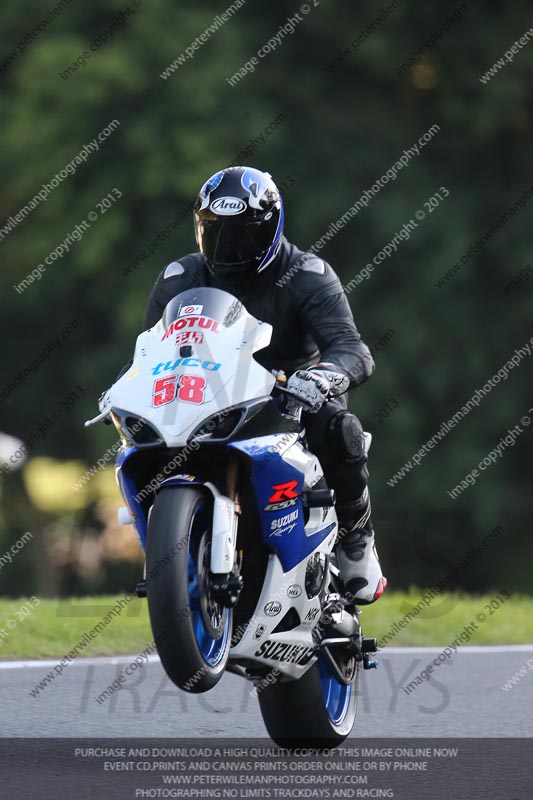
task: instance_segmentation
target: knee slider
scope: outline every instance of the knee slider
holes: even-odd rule
[[[330,423],[330,432],[332,436],[332,444],[336,454],[348,462],[354,462],[366,458],[363,428],[358,418],[349,411],[341,411],[334,416]]]

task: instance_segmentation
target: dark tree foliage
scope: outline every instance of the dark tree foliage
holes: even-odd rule
[[[206,175],[239,159],[270,172],[284,187],[288,237],[304,248],[316,243],[367,192],[368,201],[319,250],[348,285],[370,263],[374,271],[354,284],[349,297],[358,326],[374,353],[378,370],[369,382],[351,394],[351,407],[374,433],[370,465],[375,522],[383,562],[394,586],[429,585],[441,577],[498,524],[506,534],[458,578],[459,585],[474,591],[495,587],[528,591],[533,546],[527,534],[532,501],[530,461],[531,433],[525,425],[515,444],[454,500],[449,493],[533,407],[531,357],[527,356],[394,487],[386,482],[531,338],[531,197],[502,223],[501,218],[533,186],[531,73],[533,41],[526,43],[485,82],[479,80],[531,26],[528,3],[432,3],[311,0],[302,14],[300,3],[245,3],[164,80],[160,75],[231,5],[155,0],[125,7],[117,0],[51,5],[29,0],[24,5],[4,4],[0,13],[1,191],[0,212],[2,378],[0,388],[1,429],[26,441],[78,386],[84,394],[34,446],[31,455],[93,463],[114,440],[110,428],[83,430],[82,421],[96,412],[96,399],[131,355],[149,291],[162,266],[195,246],[189,206]],[[20,476],[8,476],[3,485],[1,551],[26,528],[51,521],[22,505]],[[115,119],[116,129],[11,230],[9,221]],[[79,326],[11,394],[5,389],[75,319]],[[434,126],[439,127],[424,147],[375,193],[375,183]],[[279,44],[232,86],[228,81],[285,25]],[[75,229],[115,188],[122,195],[76,239]],[[44,259],[65,241],[69,251],[49,264]],[[39,276],[20,292],[15,287],[35,270]],[[372,260],[390,243],[392,254]],[[414,219],[408,238],[399,233]]]

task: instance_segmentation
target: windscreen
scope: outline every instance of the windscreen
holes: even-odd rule
[[[201,330],[212,330],[217,331],[222,327],[228,328],[235,324],[237,320],[247,313],[242,303],[227,292],[217,289],[203,287],[185,291],[170,301],[163,312],[162,321],[166,330],[171,326],[177,332],[182,329],[186,331],[189,327]],[[179,322],[185,318],[193,322]]]

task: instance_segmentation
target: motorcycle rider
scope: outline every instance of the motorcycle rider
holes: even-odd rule
[[[388,583],[382,574],[375,546],[368,489],[368,472],[362,424],[348,408],[346,391],[363,383],[374,371],[373,357],[357,331],[349,304],[338,277],[329,265],[315,254],[302,252],[283,236],[284,216],[282,198],[270,174],[245,166],[226,168],[211,176],[201,188],[194,207],[194,225],[199,252],[184,256],[166,266],[157,279],[150,296],[144,320],[144,331],[156,324],[168,302],[182,291],[204,286],[222,289],[236,296],[253,316],[274,326],[270,345],[254,355],[258,362],[269,369],[283,370],[289,377],[287,387],[299,400],[305,410],[302,417],[310,449],[319,457],[329,487],[336,491],[339,528],[336,550],[339,567],[349,598],[358,604],[370,604],[381,596]]]

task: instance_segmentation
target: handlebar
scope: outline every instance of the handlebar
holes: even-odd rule
[[[276,383],[274,387],[274,390],[278,391],[286,396],[287,400],[286,407],[286,412],[293,417],[298,417],[303,408],[301,401],[286,388],[287,382],[287,378],[285,374],[282,370],[272,370],[273,373],[276,379]]]

